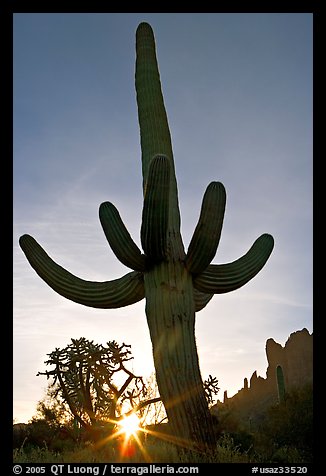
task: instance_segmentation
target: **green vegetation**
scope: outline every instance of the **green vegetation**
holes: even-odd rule
[[[190,457],[188,452],[178,451],[176,447],[166,441],[145,442],[141,449],[135,445],[134,450],[127,456],[123,457],[114,443],[107,443],[105,446],[99,447],[95,444],[91,444],[86,446],[78,446],[74,450],[68,449],[65,451],[50,451],[45,444],[43,447],[34,447],[27,450],[23,447],[14,450],[14,454],[13,459],[15,463],[91,463],[109,462],[146,463],[152,462],[159,463],[205,463],[230,462],[234,463],[241,462],[249,462],[248,456],[240,451],[238,447],[234,445],[232,438],[226,435],[218,443],[215,450],[210,455],[200,454],[194,454]]]
[[[220,424],[224,434],[228,434],[241,452],[247,454],[251,461],[259,463],[271,462],[278,463],[307,463],[313,461],[313,389],[311,383],[299,388],[297,388],[285,393],[282,401],[269,407],[264,411],[259,410],[255,418],[245,418],[222,407],[220,411]]]
[[[298,462],[308,462],[312,461],[313,451],[313,390],[311,385],[307,385],[301,388],[293,390],[285,395],[284,400],[279,404],[271,407],[266,414],[257,437],[257,448],[264,448],[263,454],[272,461],[281,463],[286,461],[290,458],[299,458]]]
[[[71,437],[72,425],[66,422],[66,433],[62,433],[62,425],[58,425],[57,418],[51,418],[51,411],[44,412],[44,406],[39,404],[39,416],[33,420],[30,435],[19,447],[14,449],[13,459],[15,463],[34,462],[68,463],[87,462],[129,462],[146,463],[150,462],[165,463],[198,463],[202,462],[215,463],[235,463],[239,462],[258,463],[277,463],[282,464],[309,463],[313,461],[313,437],[312,432],[313,398],[312,386],[308,385],[287,393],[284,401],[268,408],[256,428],[250,430],[248,422],[229,417],[224,419],[221,414],[220,429],[221,433],[213,451],[209,454],[191,452],[179,449],[165,438],[157,438],[140,431],[137,437],[133,436],[126,447],[128,451],[122,451],[123,438],[111,439],[104,439],[97,441],[77,441]]]

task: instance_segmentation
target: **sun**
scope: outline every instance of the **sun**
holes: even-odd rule
[[[137,433],[137,432],[140,428],[140,421],[138,417],[134,413],[124,418],[119,422],[119,426],[120,428],[119,433],[125,433],[126,437],[129,437]]]

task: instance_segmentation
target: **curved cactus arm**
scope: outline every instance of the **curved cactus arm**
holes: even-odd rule
[[[156,262],[162,261],[166,257],[167,247],[168,217],[169,219],[169,197],[170,175],[170,162],[169,158],[163,155],[156,155],[152,160],[150,164],[147,183],[144,195],[144,200],[142,216],[141,233],[141,241],[144,252],[151,261]]]
[[[212,298],[214,295],[215,294],[211,294],[203,293],[194,288],[193,292],[194,292],[195,312],[198,312],[204,308]]]
[[[144,271],[146,268],[146,261],[145,257],[131,237],[120,216],[119,212],[113,204],[109,202],[105,202],[100,205],[99,212],[100,221],[104,232],[113,252],[116,256],[123,264],[132,269],[138,271]]]
[[[133,271],[118,279],[104,282],[98,282],[86,281],[75,276],[60,266],[52,260],[34,238],[28,235],[24,235],[20,237],[19,243],[30,264],[41,278],[53,289],[58,293],[70,300],[86,306],[97,308],[117,308],[129,305],[137,302],[144,298],[145,293],[142,273]]]
[[[219,182],[213,182],[208,185],[203,198],[199,220],[190,243],[186,257],[185,264],[189,271],[194,274],[198,274],[204,271],[213,259],[216,253],[220,238],[223,223],[226,199],[226,193],[223,184]]]
[[[263,234],[257,239],[249,250],[244,256],[233,262],[221,265],[209,265],[207,269],[193,280],[193,284],[196,289],[202,292],[209,293],[220,294],[232,291],[241,287],[254,277],[262,268],[265,264],[271,253],[274,245],[274,241],[272,236],[268,234]]]

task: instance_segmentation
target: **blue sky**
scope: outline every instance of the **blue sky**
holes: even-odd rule
[[[37,401],[43,397],[47,383],[45,377],[35,377],[43,369],[47,353],[81,336],[103,343],[113,339],[132,345],[134,371],[148,376],[153,369],[150,340],[144,310],[144,301],[119,310],[96,310],[73,303],[56,294],[34,272],[18,245],[19,235],[30,233],[59,264],[80,277],[90,280],[110,280],[121,276],[128,271],[114,256],[107,243],[98,218],[99,204],[108,200],[116,205],[134,240],[139,244],[142,204],[141,154],[134,82],[135,60],[135,30],[141,21],[148,21],[154,29],[163,91],[173,143],[184,243],[187,248],[198,219],[202,197],[208,183],[214,180],[221,181],[226,188],[227,202],[222,235],[214,263],[233,261],[244,254],[261,233],[271,233],[275,240],[274,250],[264,269],[249,283],[237,291],[215,297],[196,317],[196,331],[198,350],[203,379],[212,374],[218,378],[221,400],[225,389],[231,397],[255,371],[264,377],[266,371],[265,342],[270,336],[283,345],[291,332],[304,328],[312,331],[312,14],[294,13],[181,13],[19,14],[14,15],[14,296],[14,418],[25,422],[34,414]]]

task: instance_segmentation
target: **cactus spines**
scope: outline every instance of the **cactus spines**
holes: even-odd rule
[[[211,182],[204,195],[199,219],[186,255],[180,231],[180,217],[177,186],[170,133],[164,104],[156,55],[153,31],[148,23],[140,23],[136,33],[136,75],[135,79],[141,142],[144,202],[141,229],[141,242],[144,254],[133,241],[116,208],[109,202],[102,203],[99,213],[102,226],[107,239],[113,251],[120,261],[134,271],[118,279],[101,283],[85,281],[73,275],[54,262],[32,237],[25,235],[20,238],[20,244],[33,269],[57,292],[68,299],[91,307],[110,308],[125,306],[146,298],[146,316],[153,348],[154,363],[160,395],[165,406],[174,437],[184,445],[204,449],[215,445],[215,434],[212,420],[207,404],[199,364],[194,330],[195,326],[195,313],[203,309],[215,294],[230,292],[244,285],[259,272],[272,252],[274,241],[271,235],[265,234],[259,237],[245,255],[233,262],[225,264],[210,264],[215,255],[219,243],[224,216],[226,196],[224,186],[218,182]]]
[[[279,403],[280,403],[284,402],[285,398],[285,386],[283,370],[281,366],[279,364],[276,368],[276,375],[277,383],[278,395]]]

